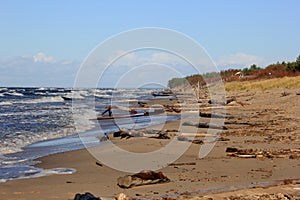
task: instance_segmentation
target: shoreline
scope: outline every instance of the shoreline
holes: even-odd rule
[[[117,186],[117,178],[129,174],[112,169],[104,165],[100,166],[96,164],[97,160],[85,149],[56,154],[40,158],[41,163],[35,165],[46,169],[60,167],[75,168],[78,172],[68,175],[54,175],[31,179],[15,180],[0,184],[0,194],[6,199],[73,199],[76,193],[90,192],[96,196],[105,197],[113,197],[120,193],[125,193],[131,197],[139,199],[143,198],[154,199],[168,194],[171,199],[175,193],[177,199],[191,198],[198,196],[204,199],[210,197],[214,199],[221,199],[227,196],[240,194],[246,196],[254,193],[253,191],[280,193],[284,192],[289,195],[298,195],[300,185],[298,173],[300,169],[298,154],[291,152],[286,155],[278,154],[282,149],[300,149],[299,125],[296,121],[300,118],[297,114],[299,95],[296,94],[296,90],[288,90],[290,95],[281,97],[281,89],[264,92],[257,92],[229,93],[235,96],[239,102],[243,102],[245,106],[235,103],[226,106],[227,115],[234,118],[225,120],[228,130],[223,131],[214,148],[205,158],[199,158],[198,154],[201,144],[191,143],[189,148],[173,165],[169,165],[160,170],[172,181],[168,183],[156,184],[136,187],[128,189],[123,189]],[[151,152],[168,144],[170,140],[136,137],[126,139],[115,138],[111,141],[120,148],[133,152]],[[242,158],[228,155],[225,150],[229,147],[243,149],[263,150],[269,152],[274,156],[270,158],[263,154],[254,158]],[[232,186],[247,185],[251,187],[230,191],[222,191],[215,194],[208,189],[214,188],[228,188],[232,190]],[[158,129],[177,130],[179,121],[167,121],[164,126],[156,125]],[[279,186],[257,186],[257,188],[251,189],[253,183],[275,182],[280,180]],[[192,193],[200,190],[209,190],[207,194]],[[206,133],[206,129],[199,128],[198,135]],[[175,138],[177,133],[169,131],[170,138]],[[205,140],[201,136],[194,139]],[[195,163],[190,166],[186,163]]]
[[[19,165],[21,167],[27,168],[31,171],[27,175],[10,179],[1,179],[0,183],[4,183],[9,181],[34,178],[44,176],[43,168],[35,168],[35,162],[44,157],[66,152],[76,151],[77,150],[86,148],[86,146],[94,146],[94,143],[99,143],[99,141],[106,129],[99,129],[99,125],[100,121],[96,120],[94,128],[87,130],[83,132],[77,133],[56,138],[51,138],[46,140],[38,141],[23,147],[21,152],[20,151],[2,155],[8,159],[2,162],[14,165],[8,167],[14,167],[16,164],[18,169]],[[169,101],[173,101],[174,97],[170,97],[168,98],[164,97],[160,98],[146,99],[142,101],[146,106],[147,104],[152,105],[157,102],[161,102],[168,103]],[[109,134],[113,130],[117,131],[117,124],[112,124],[113,126],[108,126]],[[159,115],[154,115],[155,120],[151,122],[154,126],[160,124],[156,118],[161,116]],[[137,124],[142,127],[139,128],[143,130],[143,126],[148,124],[138,122]],[[125,124],[127,123],[121,125],[127,127],[133,126],[130,124]],[[135,100],[130,103],[135,104],[139,101]],[[172,114],[171,114],[167,117],[174,118],[171,116],[177,116]],[[75,146],[71,147],[71,143],[75,143],[76,147]],[[54,174],[59,172],[53,171]],[[44,149],[48,149],[45,152]],[[37,151],[43,151],[40,153]],[[41,173],[37,172],[41,170]],[[167,119],[170,120],[175,120],[173,119]],[[60,172],[63,174],[64,172]],[[27,156],[30,155],[30,157]]]

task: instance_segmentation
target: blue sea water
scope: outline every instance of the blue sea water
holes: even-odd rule
[[[79,149],[89,146],[100,145],[98,138],[99,134],[116,130],[123,127],[132,128],[133,123],[135,127],[143,127],[162,122],[159,116],[146,117],[134,119],[134,123],[120,120],[117,125],[112,121],[102,121],[101,124],[95,118],[104,110],[106,105],[117,105],[123,107],[128,107],[129,101],[150,99],[153,98],[151,94],[154,90],[148,89],[82,89],[60,88],[0,88],[0,182],[23,178],[29,178],[42,176],[50,174],[59,174],[74,173],[77,169],[68,169],[60,168],[47,170],[34,167],[35,162],[34,159],[51,154]]]

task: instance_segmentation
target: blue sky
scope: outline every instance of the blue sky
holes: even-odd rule
[[[0,0],[0,27],[1,32],[0,39],[0,86],[72,86],[80,64],[93,48],[106,39],[111,36],[130,29],[146,27],[159,27],[171,29],[184,33],[202,45],[220,69],[225,69],[231,67],[243,67],[255,63],[262,67],[268,64],[280,61],[293,61],[300,53],[300,11],[300,0],[283,0],[221,1],[181,1],[169,0],[161,1],[157,0],[141,1],[136,0],[126,1],[105,0],[99,1],[78,1],[58,0],[48,1],[29,0],[25,1],[13,0]]]

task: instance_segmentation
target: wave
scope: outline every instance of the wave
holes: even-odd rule
[[[63,99],[70,100],[81,100],[85,99],[86,96],[89,96],[89,93],[86,91],[73,91],[70,93],[68,93],[62,96]]]
[[[4,95],[17,96],[25,96],[21,93],[19,93],[14,91],[11,91],[3,93]]]
[[[5,160],[0,163],[3,165],[12,165],[28,161],[30,159],[7,159],[9,160]]]
[[[73,135],[77,133],[81,133],[94,128],[96,126],[96,122],[89,119],[95,119],[97,115],[96,111],[94,109],[83,106],[79,107],[77,106],[73,108],[72,116],[70,116],[71,124],[63,128],[63,127],[56,131],[51,131],[33,132],[15,133],[11,136],[7,135],[8,136],[0,138],[0,155],[3,155],[22,151],[22,148],[36,142],[48,140],[57,138],[61,138],[69,135]],[[9,113],[4,115],[4,117],[10,115],[16,115],[16,113]],[[49,111],[45,111],[46,114]],[[42,113],[37,113],[40,114]]]
[[[1,97],[1,108],[0,121],[3,125],[0,130],[0,174],[3,166],[22,166],[27,165],[31,161],[26,158],[33,159],[30,156],[49,154],[58,151],[64,151],[74,147],[74,142],[72,141],[71,145],[59,146],[55,146],[57,141],[52,139],[62,138],[69,141],[79,133],[82,135],[86,133],[86,131],[93,130],[97,127],[99,122],[91,119],[95,119],[98,113],[95,109],[102,111],[103,107],[108,103],[107,98],[114,98],[122,103],[132,98],[140,98],[140,95],[148,96],[149,90],[134,90],[98,89],[78,90],[54,88],[10,88],[6,90],[3,88],[0,94],[8,93],[13,94],[22,93],[25,97],[9,97],[11,96]],[[41,172],[31,168],[25,169],[21,172],[26,171],[31,177]],[[71,104],[67,102],[61,97],[68,96],[73,99],[81,99]],[[49,142],[42,144],[46,147],[34,145],[38,142],[45,142]],[[59,170],[55,170],[48,173],[65,173]],[[17,158],[10,158],[5,154],[16,153],[12,155]],[[105,128],[115,127],[115,125],[108,124]],[[7,179],[0,176],[0,181],[6,181]],[[49,145],[52,141],[55,145],[53,146]],[[6,177],[14,179],[13,175]],[[2,159],[3,154],[8,157]],[[81,141],[76,147],[82,145]],[[124,122],[121,126],[127,126]],[[36,148],[32,151],[31,147]],[[147,124],[149,122],[140,122]],[[28,147],[30,150],[27,152]]]
[[[9,89],[7,88],[0,88],[0,92],[7,91]]]
[[[73,108],[73,116],[74,124],[78,133],[86,131],[91,129],[95,127],[96,125],[95,121],[94,121],[90,119],[95,119],[97,115],[97,113],[94,109],[90,108],[86,108],[85,106],[82,107],[78,105],[74,105]]]
[[[35,178],[52,175],[55,174],[72,174],[76,172],[76,169],[70,168],[63,168],[43,169],[30,166],[10,166],[2,168],[3,178],[0,179],[0,183],[6,182],[10,180],[24,179],[31,178]]]
[[[0,102],[0,105],[12,105],[14,103],[8,102]],[[0,96],[1,96],[1,95],[0,94]]]
[[[0,117],[3,116],[1,117],[5,116],[3,117],[11,116],[15,115],[15,113],[0,113]],[[1,104],[0,103],[0,105],[1,105]]]
[[[60,96],[54,96],[52,97],[44,97],[37,99],[33,99],[22,101],[18,101],[13,103],[21,103],[28,104],[43,103],[58,102],[62,102],[65,100]]]
[[[2,155],[14,153],[23,151],[23,149],[22,148],[26,146],[36,142],[41,141],[57,138],[66,136],[67,135],[75,134],[76,133],[74,129],[70,130],[65,129],[67,130],[63,130],[56,132],[48,132],[36,134],[34,133],[29,133],[21,135],[17,135],[9,138],[0,138],[0,155]]]
[[[47,88],[41,87],[37,89],[37,91],[41,91],[48,90]]]
[[[110,98],[113,96],[106,94],[94,94],[95,97],[102,98]]]

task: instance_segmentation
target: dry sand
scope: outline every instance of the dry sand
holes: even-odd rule
[[[62,199],[73,199],[76,193],[90,192],[97,196],[106,197],[112,197],[122,192],[134,198],[159,198],[163,197],[183,199],[256,199],[260,198],[271,199],[300,198],[300,124],[299,105],[300,99],[299,90],[284,90],[288,95],[282,95],[281,89],[266,91],[252,91],[228,93],[227,96],[236,98],[236,101],[226,105],[227,117],[224,124],[229,130],[223,130],[221,136],[210,153],[202,159],[198,158],[199,149],[202,144],[195,144],[188,141],[181,141],[191,144],[190,148],[177,160],[172,164],[160,170],[172,181],[166,183],[142,186],[127,189],[123,189],[117,186],[117,178],[129,174],[112,169],[106,166],[97,165],[100,161],[96,160],[86,149],[53,155],[38,159],[42,162],[37,166],[48,169],[60,167],[69,168],[75,168],[77,172],[70,175],[53,175],[44,177],[11,181],[4,183],[0,183],[0,199]],[[171,141],[167,139],[157,139],[142,137],[136,137],[128,139],[113,138],[113,143],[121,148],[133,152],[145,152],[155,150],[165,146]],[[237,152],[234,157],[226,154],[227,147],[242,149],[256,157],[254,158],[241,158]],[[179,121],[171,121],[162,126],[154,126],[153,129],[174,130],[178,129]],[[198,130],[200,137],[207,133],[207,129],[202,128]],[[169,132],[171,139],[178,137],[176,132]],[[203,136],[196,139],[206,142]],[[202,101],[201,109],[205,107]],[[200,119],[204,122],[210,119]]]

